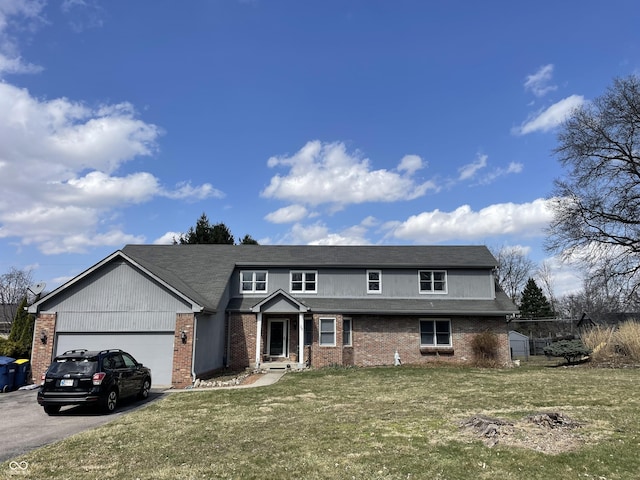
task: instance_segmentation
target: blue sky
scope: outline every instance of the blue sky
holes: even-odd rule
[[[262,244],[481,244],[523,248],[534,262],[546,261],[553,266],[556,294],[580,287],[580,279],[541,248],[550,214],[547,204],[553,180],[563,173],[553,154],[558,124],[575,108],[604,93],[614,77],[640,73],[640,6],[635,0],[558,2],[456,1],[291,0],[165,1],[91,0],[37,1],[0,0],[0,273],[15,268],[32,270],[34,279],[54,288],[128,243],[167,243],[190,228],[204,211],[213,223],[224,222],[238,239],[248,233]]]

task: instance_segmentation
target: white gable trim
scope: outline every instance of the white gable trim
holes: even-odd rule
[[[118,250],[56,289],[33,304],[28,307],[28,312],[36,315],[39,311],[40,305],[66,290],[92,274],[115,259],[120,258],[148,276],[165,288],[186,302],[191,305],[192,312],[196,313],[204,311],[204,307],[200,305],[143,267],[130,257]]]
[[[258,303],[251,307],[251,312],[256,313],[261,311],[264,305],[270,302],[278,297],[283,297],[297,307],[299,312],[308,312],[310,308],[283,290],[279,289],[272,294],[266,297]]]

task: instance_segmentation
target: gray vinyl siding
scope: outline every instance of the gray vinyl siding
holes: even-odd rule
[[[74,312],[62,311],[57,314],[56,330],[60,332],[129,332],[133,331],[140,332],[154,332],[158,331],[175,332],[176,313],[168,311],[164,312],[153,311],[149,312],[104,311],[96,312]]]
[[[297,271],[312,271],[317,272],[317,293],[290,292],[290,273],[293,269],[273,269],[268,269],[268,291],[241,295],[240,290],[239,269],[232,276],[231,283],[234,296],[238,296],[262,298],[280,289],[293,294],[301,298],[307,296],[341,298],[373,297],[382,298],[417,298],[426,295],[419,292],[418,269],[381,269],[382,293],[367,293],[367,269],[314,269],[294,269]],[[493,284],[493,275],[489,269],[449,269],[443,268],[438,270],[447,270],[447,294],[428,294],[431,298],[466,299],[493,299],[495,295]],[[249,267],[242,270],[251,270]]]
[[[191,312],[190,306],[138,270],[123,262],[113,262],[52,299],[43,306],[43,310],[57,311],[57,330],[61,332],[130,332],[175,331],[176,312]]]
[[[194,371],[197,375],[209,372],[224,367],[223,358],[223,354],[226,340],[225,333],[225,314],[224,310],[212,315],[197,315],[195,355],[194,360]]]

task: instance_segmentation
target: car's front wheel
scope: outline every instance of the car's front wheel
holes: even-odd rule
[[[138,395],[140,399],[147,399],[149,396],[149,392],[151,385],[150,380],[149,378],[145,378],[141,387],[140,391]]]
[[[104,400],[103,404],[103,408],[106,413],[112,413],[116,409],[118,402],[118,394],[117,390],[112,388],[107,394]]]
[[[45,405],[43,406],[45,413],[46,413],[51,416],[51,415],[55,415],[59,413],[61,406],[57,405]]]

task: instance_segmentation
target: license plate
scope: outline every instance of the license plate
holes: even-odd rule
[[[60,382],[60,386],[65,387],[72,387],[74,384],[74,380],[72,379],[62,379]]]

